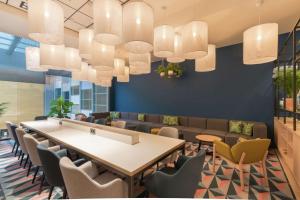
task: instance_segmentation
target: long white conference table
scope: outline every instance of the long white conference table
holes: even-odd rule
[[[129,197],[136,197],[134,191],[134,178],[141,174],[161,160],[165,158],[174,152],[180,150],[184,151],[185,140],[176,139],[127,130],[89,123],[66,119],[61,120],[49,118],[49,120],[21,122],[21,126],[25,127],[38,133],[58,144],[61,144],[80,153],[98,163],[108,169],[122,176],[125,176],[128,184],[128,190]]]

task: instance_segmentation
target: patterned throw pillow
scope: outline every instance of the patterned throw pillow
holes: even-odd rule
[[[138,121],[145,121],[145,114],[138,114]]]
[[[113,119],[119,119],[120,117],[120,113],[118,112],[110,112],[110,117]]]
[[[236,121],[230,120],[229,123],[229,132],[234,133],[238,133],[238,134],[242,133],[242,122],[240,121]]]
[[[168,123],[168,125],[173,126],[178,126],[178,117],[174,116],[169,116]]]
[[[168,125],[169,123],[169,116],[165,116],[164,114],[163,119],[163,123],[164,125]]]
[[[252,123],[243,122],[242,125],[243,125],[242,134],[249,136],[252,136],[253,130],[253,128],[254,124]]]

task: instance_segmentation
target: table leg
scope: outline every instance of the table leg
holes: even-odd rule
[[[128,176],[127,180],[128,184],[128,198],[134,198],[134,176]]]
[[[185,155],[185,144],[182,148],[182,155]]]
[[[200,151],[201,147],[201,141],[199,141],[198,152]]]

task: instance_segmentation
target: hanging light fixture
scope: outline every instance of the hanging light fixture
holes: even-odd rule
[[[200,58],[208,54],[208,28],[207,23],[200,21],[193,21],[187,24],[186,24],[182,30],[183,49],[184,55],[186,59],[193,59]]]
[[[92,83],[96,83],[97,81],[97,70],[95,69],[90,65],[88,67],[88,74],[87,72],[88,81]]]
[[[122,7],[119,1],[117,0],[94,0],[93,5],[93,14],[95,34],[95,40],[103,44],[110,45],[115,45],[120,43],[121,42],[122,30]]]
[[[129,67],[125,67],[124,72],[125,72],[124,75],[118,75],[117,77],[117,81],[120,82],[129,82],[129,77],[130,71]]]
[[[277,59],[278,49],[278,24],[276,23],[267,23],[265,24],[261,24],[250,28],[245,31],[243,35],[243,58],[244,64],[250,65],[259,64],[265,63],[273,61]]]
[[[125,42],[125,47],[129,52],[134,53],[147,53],[152,51],[153,47],[152,42],[153,44],[153,34],[154,18],[153,9],[149,5],[142,1],[130,1],[124,5],[123,10],[123,35]]]
[[[105,80],[101,80],[95,84],[103,87],[111,87],[112,85],[112,80],[107,79]]]
[[[125,60],[119,58],[115,58],[114,61],[114,70],[113,75],[115,76],[124,75],[125,71]]]
[[[208,54],[205,56],[201,58],[196,59],[195,62],[195,71],[198,72],[207,72],[212,71],[216,69],[216,46],[214,45],[208,45]]]
[[[30,71],[34,71],[43,72],[48,70],[40,67],[40,49],[37,47],[26,47],[25,51],[26,61],[26,69]]]
[[[151,57],[150,53],[141,54],[137,54],[129,53],[129,60],[130,70],[130,74],[136,75],[145,74],[151,73]]]
[[[182,36],[178,33],[176,33],[174,39],[174,54],[171,56],[167,58],[167,61],[171,63],[177,63],[184,62],[185,60],[183,56],[182,41]]]
[[[96,70],[97,74],[96,77],[97,75],[97,81],[107,79],[112,79],[113,77],[113,70],[99,71]]]
[[[67,47],[66,49],[65,47],[65,64],[66,70],[73,71],[80,71],[81,69],[81,59],[79,55],[79,50],[74,48]]]
[[[88,72],[89,68],[88,63],[84,62],[82,62],[81,65],[81,70],[79,71],[72,71],[72,78],[73,80],[84,81],[88,81]]]
[[[91,59],[92,51],[92,44],[94,36],[94,34],[93,30],[89,29],[81,29],[79,32],[79,51],[80,55],[83,59],[87,59],[87,60]]]
[[[29,37],[37,41],[42,43],[49,44],[62,45],[64,42],[64,14],[63,10],[61,6],[55,2],[51,0],[28,0],[28,11],[29,33]]]
[[[106,45],[94,41],[93,43],[92,56],[92,63],[93,67],[97,70],[105,71],[106,70],[113,70],[114,64],[114,60],[115,50],[114,46]]]
[[[61,70],[65,70],[65,46],[63,45],[50,45],[41,43],[40,46],[40,64],[42,68],[48,69]]]
[[[175,35],[173,27],[168,25],[161,25],[163,26],[159,26],[154,29],[154,56],[164,58],[172,56],[174,53],[174,35]]]

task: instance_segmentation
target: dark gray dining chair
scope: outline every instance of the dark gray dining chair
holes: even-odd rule
[[[94,123],[102,125],[106,125],[107,121],[105,118],[98,118],[100,119],[96,119],[94,122]]]
[[[205,159],[205,151],[201,150],[195,157],[180,156],[177,161],[174,168],[167,167],[155,172],[146,180],[145,185],[147,192],[152,194],[159,198],[194,198],[195,193],[198,186],[199,181],[201,181],[201,174],[203,166]]]
[[[95,117],[94,116],[90,116],[86,118],[86,122],[93,123],[94,123],[95,119]]]

